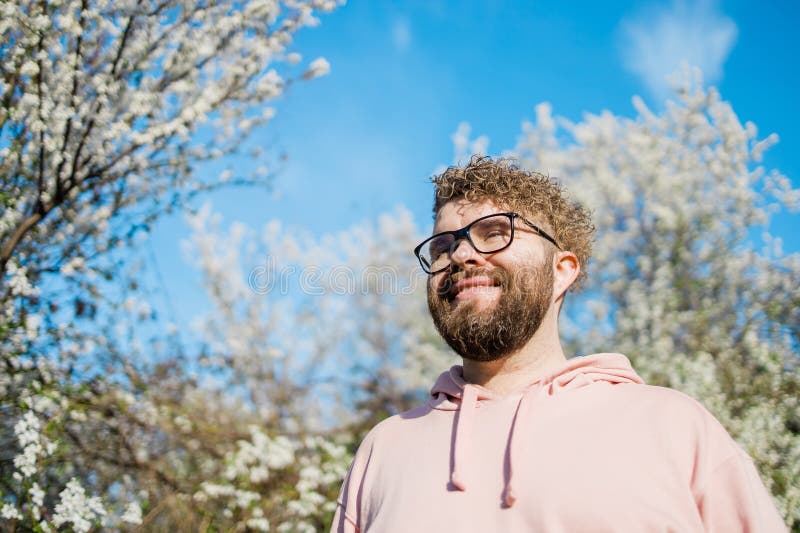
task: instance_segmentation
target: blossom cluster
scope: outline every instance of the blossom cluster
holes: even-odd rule
[[[199,424],[176,408],[169,394],[191,393],[187,371],[162,376],[163,360],[174,360],[173,338],[148,340],[133,329],[154,320],[155,312],[142,293],[141,261],[129,254],[158,217],[184,205],[191,196],[229,184],[264,184],[270,173],[260,170],[223,179],[199,180],[192,166],[231,154],[252,131],[268,122],[276,111],[267,105],[295,81],[323,76],[331,69],[324,57],[307,62],[291,47],[296,31],[319,24],[319,15],[343,4],[342,0],[252,0],[244,2],[111,2],[105,0],[0,3],[0,179],[0,364],[0,406],[9,423],[3,424],[4,440],[18,445],[0,467],[4,482],[0,513],[11,529],[88,531],[93,528],[117,529],[154,520],[163,526],[156,502],[166,494],[192,494],[201,481],[187,474],[193,467],[212,478],[220,465],[199,453],[212,466],[194,465],[186,452],[200,441],[191,433]]]
[[[202,483],[191,498],[208,511],[218,508],[223,517],[237,521],[256,531],[267,531],[273,528],[278,532],[318,531],[335,511],[336,502],[333,498],[348,468],[351,457],[345,446],[320,435],[298,439],[283,435],[270,437],[257,427],[250,427],[250,438],[237,440],[236,449],[226,453],[221,479]],[[264,490],[280,485],[283,490]]]
[[[75,478],[70,479],[59,493],[51,509],[45,502],[46,492],[39,482],[48,460],[56,452],[57,444],[45,437],[40,417],[32,410],[27,410],[14,427],[19,449],[13,461],[14,466],[17,470],[12,474],[12,480],[18,487],[15,498],[1,502],[0,515],[6,522],[17,525],[26,524],[44,532],[55,531],[67,525],[77,533],[86,533],[99,523],[107,526],[123,524],[139,525],[142,520],[140,506],[135,502],[130,502],[121,517],[109,517],[100,497],[86,495],[85,489],[79,480]]]

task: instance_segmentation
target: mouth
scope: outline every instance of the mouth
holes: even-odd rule
[[[449,293],[451,300],[462,300],[474,296],[484,294],[492,294],[500,290],[500,281],[484,275],[465,277],[454,284]]]

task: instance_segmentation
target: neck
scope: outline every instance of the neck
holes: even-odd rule
[[[557,323],[553,320],[546,320],[531,339],[519,350],[494,361],[477,361],[465,358],[463,362],[463,374],[466,382],[478,385],[502,395],[515,392],[523,388],[527,385],[547,375],[563,364],[566,360],[558,335]]]

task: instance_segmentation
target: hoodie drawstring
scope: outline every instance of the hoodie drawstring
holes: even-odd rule
[[[514,459],[516,455],[516,451],[519,447],[519,442],[522,436],[517,436],[516,427],[517,421],[521,419],[524,415],[523,410],[523,403],[528,404],[524,401],[528,394],[523,394],[520,398],[517,404],[510,428],[507,446],[508,460],[508,475],[505,481],[505,485],[503,493],[503,501],[507,507],[512,507],[516,501],[516,497],[513,491],[512,480]]]
[[[477,390],[473,386],[465,385],[459,409],[453,452],[453,468],[451,474],[451,483],[459,491],[465,491],[466,487],[464,471],[465,465],[469,464],[468,451],[471,440],[471,435],[474,418],[474,411],[477,406]],[[531,401],[531,390],[521,395],[516,407],[509,431],[507,450],[509,460],[508,464],[509,468],[503,492],[503,501],[507,507],[512,507],[517,500],[512,487],[513,466],[515,459],[524,447],[520,442],[523,438],[524,431],[520,431],[520,436],[516,430],[518,421],[527,419]],[[541,394],[545,391],[546,387],[537,387]]]
[[[471,439],[471,431],[474,413],[477,403],[477,390],[470,385],[466,385],[463,390],[463,394],[458,413],[458,419],[456,428],[455,443],[453,450],[453,469],[451,473],[451,483],[460,491],[466,491],[466,486],[464,481],[463,466],[469,459],[465,460],[466,450]]]
[[[524,430],[517,431],[518,422],[522,424],[529,419],[529,412],[531,404],[535,395],[540,397],[548,395],[549,386],[540,386],[526,391],[522,394],[517,404],[515,412],[509,432],[508,443],[508,475],[506,479],[503,496],[503,501],[507,507],[512,507],[517,499],[513,489],[512,481],[514,469],[515,459],[519,457],[521,450],[525,450],[525,444],[524,440],[525,434]],[[534,394],[534,390],[538,390],[537,394]]]

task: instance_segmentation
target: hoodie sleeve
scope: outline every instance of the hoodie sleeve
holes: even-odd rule
[[[331,528],[331,533],[360,533],[360,529],[352,519],[347,515],[347,511],[340,502],[335,513]]]
[[[717,419],[696,400],[691,400],[700,413],[699,443],[694,468],[694,478],[693,489],[698,510],[706,531],[726,533],[784,533],[788,530],[776,507],[771,495],[765,486],[750,456],[731,436]]]
[[[360,445],[341,488],[337,501],[337,509],[331,527],[331,533],[362,533],[362,504],[364,479],[372,454],[374,436],[377,426],[367,435]]]
[[[750,458],[737,445],[737,451],[717,466],[710,474],[706,485],[700,496],[698,507],[707,532],[719,532],[783,533],[788,531],[758,473]]]
[[[331,533],[360,533],[360,529],[358,525],[357,518],[358,513],[357,504],[360,494],[359,482],[351,483],[353,481],[353,472],[357,465],[354,460],[340,490],[339,496],[337,500],[337,509],[335,513],[331,527]]]

